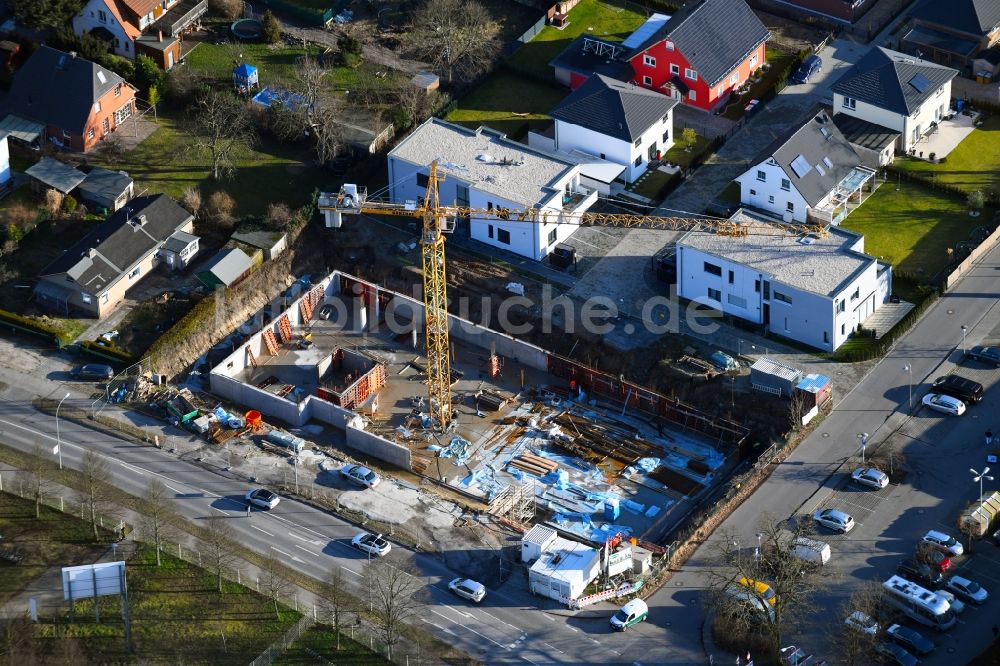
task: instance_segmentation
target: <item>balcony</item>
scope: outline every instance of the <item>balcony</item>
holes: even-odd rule
[[[588,190],[584,188],[579,189],[562,195],[562,203],[561,210],[565,213],[582,213],[587,211],[596,201],[598,197],[598,190]]]

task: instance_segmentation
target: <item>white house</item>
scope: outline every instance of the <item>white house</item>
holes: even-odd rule
[[[950,104],[952,79],[958,74],[957,70],[881,47],[875,46],[857,64],[849,68],[832,86],[834,113],[853,116],[900,133],[897,151],[906,153],[916,149],[917,142],[938,122],[946,115]]]
[[[554,535],[539,553],[537,558],[529,568],[529,588],[532,593],[562,602],[580,597],[588,584],[599,575],[601,563],[600,554],[597,549]]]
[[[754,161],[749,169],[735,180],[740,184],[742,203],[788,221],[806,222],[816,220],[837,225],[847,214],[847,202],[860,196],[861,188],[874,176],[874,171],[864,165],[861,158],[825,111],[816,111],[801,127],[792,127],[763,150]]]
[[[615,176],[629,183],[633,182],[647,170],[649,161],[658,159],[674,144],[672,111],[679,101],[658,92],[596,73],[551,110],[550,115],[555,121],[551,131],[544,133],[529,133],[529,146],[564,153],[576,150],[622,167]],[[590,177],[590,170],[584,164],[584,175]]]
[[[864,253],[864,237],[833,226],[823,235],[805,234],[793,235],[742,209],[732,218],[748,226],[748,236],[736,236],[692,231],[677,242],[677,285],[679,297],[697,302],[758,325],[764,330],[827,351],[835,351],[891,294],[891,267]]]
[[[472,239],[537,260],[542,260],[553,246],[569,237],[578,227],[570,220],[561,224],[554,221],[564,215],[585,212],[597,199],[597,191],[581,187],[580,165],[506,138],[502,133],[483,127],[472,130],[431,117],[388,153],[389,197],[395,202],[415,201],[425,196],[430,164],[437,160],[439,174],[445,178],[439,185],[440,202],[447,204],[489,210],[507,209],[512,213],[506,221],[487,216],[456,220],[456,233],[469,234]],[[516,221],[516,212],[531,209],[553,212],[553,222]]]

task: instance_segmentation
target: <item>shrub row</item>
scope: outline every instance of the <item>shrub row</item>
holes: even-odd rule
[[[135,360],[132,355],[117,347],[112,345],[103,345],[93,341],[88,340],[80,343],[80,347],[83,353],[98,357],[103,359],[121,363],[130,364]]]
[[[71,340],[65,339],[65,333],[56,327],[47,324],[34,318],[21,315],[0,309],[0,325],[6,325],[16,330],[48,339],[60,348]]]
[[[895,165],[886,165],[884,168],[887,173],[896,175],[902,179],[939,191],[960,197],[964,199],[970,194],[966,191],[960,187],[940,181],[935,178],[926,176],[922,173],[916,172],[901,168]],[[992,206],[998,205],[998,197],[996,192],[984,192],[988,204]]]
[[[912,327],[927,308],[937,300],[939,293],[936,289],[928,293],[919,303],[887,332],[883,337],[862,348],[855,348],[842,353],[835,354],[835,359],[839,361],[857,362],[880,358],[891,349],[894,343]]]

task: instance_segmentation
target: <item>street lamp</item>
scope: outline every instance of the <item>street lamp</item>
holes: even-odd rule
[[[903,365],[903,370],[909,373],[909,402],[908,404],[911,409],[912,407],[912,368],[910,364]]]
[[[970,467],[970,471],[974,476],[973,482],[978,482],[980,487],[979,490],[981,509],[980,514],[980,520],[981,522],[984,512],[985,514],[983,496],[983,479],[994,481],[994,476],[988,476],[987,473],[991,470],[987,466],[982,472],[978,472]]]
[[[966,338],[967,328],[964,324],[963,326],[962,324],[961,329],[963,336],[963,355],[967,353],[966,346]]]
[[[857,436],[859,440],[860,444],[861,460],[862,465],[864,465],[865,459],[865,451],[869,435],[868,433],[858,433]]]
[[[59,410],[64,400],[71,396],[68,391],[57,405],[55,416],[57,439],[56,451],[58,455],[58,459],[59,469],[62,471],[63,467],[61,445],[61,441],[59,425]]]

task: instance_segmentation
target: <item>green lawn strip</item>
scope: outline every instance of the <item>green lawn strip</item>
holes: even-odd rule
[[[894,270],[929,281],[948,264],[947,248],[954,248],[956,243],[968,239],[971,232],[991,219],[992,210],[985,209],[979,218],[969,217],[965,202],[956,197],[937,192],[913,183],[903,182],[898,185],[890,181],[885,183],[845,220],[842,227],[865,235],[865,251],[892,264]]]
[[[34,502],[3,492],[0,496],[0,550],[13,550],[22,558],[17,564],[6,559],[0,559],[0,603],[6,602],[51,566],[65,566],[92,562],[107,548],[112,538],[111,532],[100,530],[102,538],[95,543],[92,531],[88,524],[73,516],[45,506],[41,507],[40,517],[36,520]],[[18,482],[11,474],[5,474],[4,479],[6,488],[17,487]]]
[[[296,60],[307,52],[305,48],[297,46],[274,45],[246,43],[218,45],[203,41],[186,56],[185,66],[192,71],[201,73],[210,78],[221,80],[231,80],[233,69],[241,64],[249,64],[257,67],[261,87],[276,85],[293,80]],[[317,54],[321,52],[318,48],[313,48],[312,53]]]
[[[985,193],[1000,192],[1000,114],[987,119],[946,156],[943,162],[935,164],[924,160],[905,157],[897,158],[893,166],[920,174],[960,188],[968,193],[979,189]]]
[[[682,137],[681,132],[684,128],[677,128],[675,135],[675,140],[674,144],[663,156],[663,161],[667,163],[674,164],[687,168],[691,165],[696,158],[709,149],[712,140],[700,135],[696,135],[695,140],[691,143],[686,142]],[[690,146],[692,150],[686,150]]]
[[[654,168],[644,173],[635,184],[628,188],[633,193],[655,200],[659,200],[661,190],[673,176]]]
[[[487,78],[474,90],[458,102],[458,106],[447,115],[446,120],[472,128],[485,125],[505,133],[514,138],[524,131],[525,125],[534,128],[545,127],[550,121],[548,112],[569,93],[559,86],[547,86],[501,70]]]
[[[552,76],[553,72],[548,63],[557,56],[575,39],[582,33],[620,42],[645,22],[645,15],[613,3],[600,0],[582,0],[569,14],[569,25],[562,29],[547,25],[533,40],[521,47],[511,58],[510,63],[545,76]]]
[[[336,633],[331,626],[314,625],[287,649],[285,654],[273,662],[274,666],[312,666],[320,662],[315,655],[340,666],[363,666],[390,663],[381,656],[373,652],[366,646],[350,639],[350,629],[342,628],[338,651]],[[416,663],[415,658],[410,661]]]

